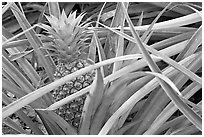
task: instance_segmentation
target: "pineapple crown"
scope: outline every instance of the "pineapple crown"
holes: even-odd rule
[[[51,46],[52,50],[56,51],[55,56],[57,52],[57,54],[61,59],[69,61],[78,58],[81,53],[80,49],[81,50],[83,50],[85,48],[83,44],[82,45],[83,41],[80,40],[84,33],[83,33],[88,24],[85,25],[81,24],[80,23],[85,14],[86,13],[81,13],[77,18],[76,15],[76,10],[67,17],[64,10],[63,9],[62,13],[59,18],[56,17],[52,15],[48,16],[45,15],[45,16],[51,25],[51,27],[47,27],[48,33],[50,33],[54,38],[54,43],[55,43],[52,47]],[[84,55],[83,53],[83,57],[84,59]]]
[[[68,43],[69,45],[69,41],[67,41],[67,40],[74,37],[79,32],[82,27],[83,29],[83,27],[80,23],[85,14],[83,13],[76,17],[76,11],[75,11],[68,16],[66,15],[64,10],[63,10],[61,15],[58,20],[58,18],[52,15],[48,16],[45,15],[45,16],[51,25],[54,32],[52,31],[48,32],[50,33],[58,38],[59,38],[65,41],[67,45]]]

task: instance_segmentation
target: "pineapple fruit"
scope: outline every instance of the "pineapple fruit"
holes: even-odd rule
[[[77,18],[76,15],[76,11],[72,13],[67,17],[63,9],[61,16],[60,14],[59,19],[52,15],[46,17],[49,22],[51,26],[48,30],[48,33],[52,35],[53,40],[52,44],[47,44],[49,45],[50,55],[54,57],[56,65],[56,70],[54,75],[56,80],[76,71],[89,65],[86,61],[87,54],[84,52],[87,47],[84,41],[86,39],[86,35],[85,30],[88,24],[84,25],[80,24],[84,14],[80,14]],[[55,100],[58,101],[84,88],[88,86],[92,83],[94,76],[94,72],[89,72],[74,79],[59,87],[51,92]],[[80,120],[86,95],[84,95],[77,99],[76,99],[69,103],[57,109],[55,112],[62,117],[69,123],[73,125],[77,130],[78,126],[79,128]]]

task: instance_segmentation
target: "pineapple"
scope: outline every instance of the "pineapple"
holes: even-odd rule
[[[56,65],[56,70],[54,75],[56,80],[76,71],[89,65],[86,61],[86,56],[88,55],[84,52],[87,47],[84,41],[86,40],[86,35],[85,30],[88,24],[84,25],[80,24],[84,14],[80,14],[77,18],[76,15],[76,11],[72,13],[67,17],[63,9],[61,16],[60,15],[59,19],[51,15],[46,17],[49,22],[52,26],[48,29],[48,33],[52,36],[53,40],[52,44],[47,44],[49,45],[50,55],[54,57]],[[74,79],[59,87],[51,92],[55,100],[58,101],[88,86],[92,83],[94,76],[94,72],[89,72]],[[86,96],[85,95],[57,109],[55,112],[66,120],[67,122],[72,124],[75,128],[79,127],[83,106]]]

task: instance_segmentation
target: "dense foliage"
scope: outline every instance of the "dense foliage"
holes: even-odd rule
[[[113,135],[154,135],[195,135],[202,134],[202,10],[202,3],[196,2],[175,2],[171,3],[165,2],[106,2],[77,2],[21,2],[2,2],[2,108],[3,134],[68,135],[102,135],[106,134]]]

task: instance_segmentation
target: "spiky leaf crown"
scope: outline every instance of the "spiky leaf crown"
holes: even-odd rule
[[[47,19],[51,25],[53,29],[56,33],[57,34],[58,34],[61,39],[66,40],[73,36],[74,35],[76,35],[79,30],[83,28],[84,27],[80,25],[80,23],[85,14],[80,14],[76,19],[76,11],[72,13],[67,17],[64,10],[63,9],[61,16],[60,15],[59,19],[52,15],[48,16],[46,16]],[[51,34],[53,33],[52,31]],[[68,44],[67,42],[66,44]]]
[[[64,10],[63,10],[61,15],[58,20],[58,18],[52,15],[48,16],[45,16],[51,25],[51,28],[47,29],[50,34],[54,37],[54,41],[55,45],[52,45],[51,49],[55,49],[55,55],[61,56],[60,57],[61,59],[69,61],[69,62],[75,60],[80,54],[82,48],[80,47],[85,45],[81,44],[84,42],[80,40],[83,35],[84,37],[84,30],[86,29],[87,25],[84,25],[80,24],[81,21],[85,14],[83,13],[76,17],[76,11],[72,13],[67,17]]]

